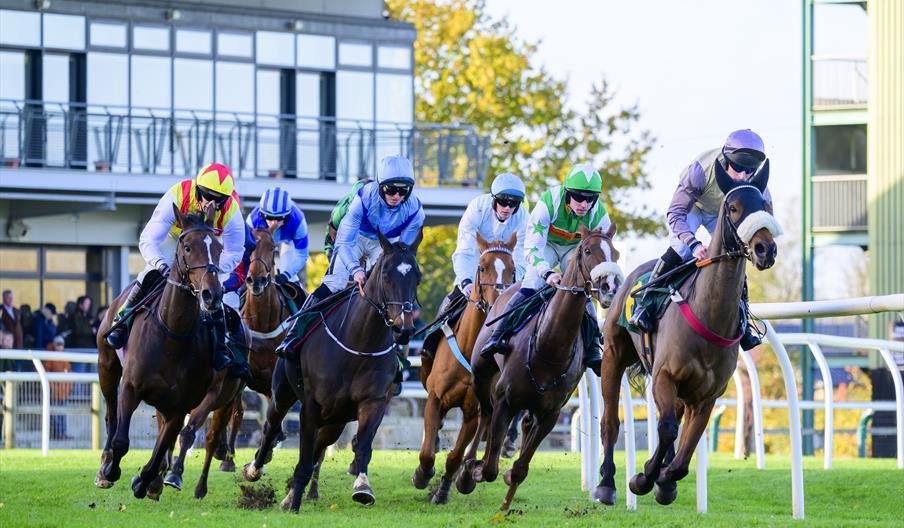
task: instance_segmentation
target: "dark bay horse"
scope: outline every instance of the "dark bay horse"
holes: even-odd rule
[[[473,439],[478,426],[478,404],[472,388],[471,373],[463,367],[453,353],[445,335],[438,344],[432,366],[421,369],[421,376],[428,394],[424,415],[424,437],[420,455],[420,463],[411,480],[417,489],[425,489],[434,473],[436,437],[444,417],[452,408],[461,408],[463,413],[462,425],[453,448],[447,455],[444,475],[438,488],[431,499],[434,504],[446,504],[453,479],[460,466],[466,449]],[[478,233],[477,238],[480,253],[477,272],[467,306],[453,329],[458,348],[466,361],[470,362],[475,341],[486,320],[487,313],[502,291],[515,282],[515,264],[512,254],[517,242],[517,233],[513,233],[507,242],[500,241],[486,242]]]
[[[376,502],[367,474],[372,451],[372,442],[389,400],[387,396],[398,368],[396,346],[406,344],[413,329],[413,304],[421,274],[415,258],[416,246],[390,242],[378,232],[383,254],[376,262],[362,289],[337,309],[325,315],[293,357],[278,360],[274,373],[273,394],[262,441],[253,461],[245,466],[243,473],[246,480],[254,481],[260,478],[267,455],[278,432],[281,419],[296,400],[302,401],[300,456],[293,475],[290,492],[284,503],[297,513],[304,492],[326,448],[335,442],[348,422],[358,420],[358,425],[354,464],[358,472],[352,499],[366,505]]]
[[[125,297],[125,291],[111,305],[98,331],[99,375],[100,384],[107,406],[107,437],[95,483],[100,488],[111,487],[121,476],[120,462],[128,451],[130,419],[138,404],[143,401],[156,408],[160,426],[151,458],[131,484],[134,497],[158,499],[163,487],[162,468],[165,456],[172,448],[182,426],[185,415],[198,406],[210,389],[223,383],[226,371],[214,372],[212,365],[212,345],[208,333],[201,330],[200,319],[202,312],[221,309],[223,290],[217,276],[219,259],[222,249],[212,226],[215,212],[211,206],[204,215],[199,213],[183,215],[174,204],[176,223],[181,229],[171,271],[157,304],[136,316],[131,331],[123,364],[102,338]]]
[[[478,354],[473,359],[474,389],[480,404],[480,430],[486,428],[487,434],[485,455],[479,462],[469,456],[456,484],[459,489],[474,489],[471,480],[492,482],[497,478],[502,445],[512,418],[522,409],[528,412],[519,457],[503,478],[510,488],[500,508],[508,510],[519,485],[527,476],[530,462],[538,446],[554,427],[561,409],[575,389],[584,371],[582,364],[582,343],[579,334],[586,303],[594,292],[602,307],[608,306],[623,275],[615,262],[619,256],[612,243],[616,228],[613,223],[608,232],[581,227],[581,239],[554,294],[547,305],[510,339],[512,350],[506,357],[495,356],[501,373]],[[492,319],[503,309],[515,289],[510,287],[497,301],[488,317]],[[479,350],[492,333],[492,327],[485,327],[481,332],[474,347]],[[471,447],[471,452],[476,451],[479,433]]]
[[[658,428],[659,443],[641,472],[632,478],[629,486],[634,494],[643,495],[655,489],[655,499],[661,504],[670,504],[677,496],[677,481],[686,476],[692,455],[708,423],[716,398],[723,393],[736,367],[738,351],[737,341],[729,345],[711,342],[692,329],[678,305],[673,302],[668,306],[653,338],[655,353],[652,376],[652,391],[660,416]],[[716,164],[717,183],[725,195],[714,234],[707,252],[711,259],[723,254],[727,257],[699,268],[696,279],[687,281],[680,292],[697,319],[725,342],[738,334],[740,301],[748,258],[759,271],[774,265],[777,250],[774,238],[781,232],[763,196],[768,180],[768,161],[749,182],[735,182]],[[618,324],[630,288],[624,288],[617,296],[604,324],[605,343],[602,366],[603,421],[601,426],[604,459],[600,469],[601,480],[594,492],[594,499],[610,505],[616,501],[613,454],[619,427],[618,409],[620,381],[625,370],[639,361],[640,338]],[[641,266],[628,277],[626,284],[633,285],[639,275],[652,269],[653,262]],[[684,422],[677,454],[674,445],[682,418]]]

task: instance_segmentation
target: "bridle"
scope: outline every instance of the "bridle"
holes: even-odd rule
[[[273,284],[272,275],[272,268],[264,259],[259,256],[253,256],[249,262],[249,276],[250,274],[250,267],[252,263],[258,262],[264,267],[266,274],[266,281],[263,288],[261,293],[262,295],[264,290]],[[251,294],[256,296],[253,291],[251,289]]]
[[[556,284],[554,288],[559,291],[564,291],[575,295],[580,294],[584,294],[587,299],[591,299],[594,293],[599,294],[601,289],[593,286],[593,281],[587,275],[584,269],[582,256],[581,245],[592,238],[601,238],[608,241],[608,238],[601,233],[592,233],[581,242],[576,249],[578,253],[577,258],[578,260],[577,265],[583,281],[583,286],[564,286],[560,284]]]
[[[478,292],[479,298],[477,302],[467,297],[466,301],[474,305],[481,313],[487,313],[492,305],[485,299],[483,287],[491,287],[500,294],[506,289],[514,283],[514,281],[510,283],[486,282],[481,282],[481,273],[477,273],[475,288]],[[490,253],[502,253],[513,257],[513,252],[509,248],[502,246],[491,246],[486,249],[479,255],[479,259]]]
[[[216,237],[216,231],[206,224],[202,227],[197,227],[185,230],[181,233],[177,239],[177,244],[176,257],[174,260],[174,269],[179,277],[179,282],[175,281],[167,276],[166,282],[192,295],[197,298],[200,294],[200,292],[191,281],[190,272],[197,269],[206,269],[206,273],[216,274],[220,273],[219,267],[208,259],[206,263],[193,266],[189,265],[184,251],[181,250],[181,245],[185,237],[189,234],[197,232],[208,232]]]
[[[742,257],[752,261],[749,244],[741,239],[738,233],[736,225],[731,221],[728,203],[729,198],[732,193],[738,190],[745,189],[754,189],[760,197],[764,199],[762,192],[755,185],[745,184],[733,188],[726,192],[721,205],[723,219],[728,228],[722,230],[722,244],[727,250],[724,254],[712,258],[715,260],[734,259]]]
[[[385,265],[385,259],[380,258],[380,268],[373,271],[379,274],[377,278],[379,285],[379,303],[366,294],[363,288],[359,288],[360,296],[377,311],[378,315],[383,319],[384,324],[388,327],[392,327],[395,323],[389,315],[388,308],[391,306],[399,306],[402,314],[410,314],[414,311],[414,307],[417,297],[415,292],[415,299],[410,301],[386,300],[382,277],[383,266]],[[413,271],[419,274],[419,268],[415,260]]]

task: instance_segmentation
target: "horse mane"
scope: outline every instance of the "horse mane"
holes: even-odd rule
[[[209,227],[206,223],[206,215],[202,212],[192,212],[185,214],[182,218],[182,229],[187,230],[193,228],[200,228]]]

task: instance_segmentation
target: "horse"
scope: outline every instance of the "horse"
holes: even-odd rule
[[[745,281],[745,265],[748,258],[759,271],[774,265],[777,249],[773,238],[780,230],[763,196],[768,180],[768,161],[749,182],[735,182],[716,164],[717,183],[725,195],[708,252],[712,257],[697,264],[698,268],[695,280],[688,280],[678,292],[687,302],[683,308],[673,301],[667,308],[652,339],[656,351],[652,367],[652,391],[660,416],[658,428],[659,441],[642,472],[632,478],[628,486],[634,494],[643,495],[655,488],[655,500],[666,506],[677,498],[677,481],[686,476],[693,452],[708,423],[716,398],[723,393],[736,367],[739,340],[720,337],[735,334],[739,326],[739,306]],[[633,374],[640,374],[639,353],[642,345],[640,337],[618,324],[629,294],[628,287],[619,292],[604,322],[606,341],[603,354],[601,383],[604,409],[601,427],[604,459],[600,467],[601,478],[592,495],[595,500],[612,506],[616,499],[613,453],[619,430],[618,410],[620,381],[627,368]],[[683,313],[689,307],[703,328],[718,335],[706,338],[693,329]],[[653,262],[648,262],[629,274],[626,284],[634,284],[639,276],[652,269]],[[685,419],[677,454],[674,445],[682,418]]]
[[[470,367],[463,367],[453,353],[445,336],[438,343],[432,367],[421,369],[421,376],[428,395],[424,413],[424,434],[419,463],[411,481],[417,489],[425,489],[435,472],[434,468],[436,445],[435,439],[445,415],[453,408],[462,408],[463,420],[454,447],[447,456],[444,475],[438,488],[431,498],[433,504],[447,504],[452,481],[461,464],[465,450],[472,440],[476,432],[478,421],[478,405],[472,389]],[[487,242],[477,233],[477,239],[480,255],[474,284],[465,309],[455,327],[455,340],[462,356],[469,362],[477,336],[486,319],[489,309],[504,290],[515,282],[515,265],[512,253],[517,241],[517,233],[513,233],[507,242],[499,241]]]
[[[473,460],[480,437],[478,432],[456,486],[461,490],[472,490],[475,482],[492,482],[497,478],[502,445],[513,416],[523,409],[528,412],[524,422],[524,434],[518,458],[503,477],[509,489],[499,509],[508,510],[518,487],[526,478],[531,460],[538,446],[554,427],[561,409],[575,389],[584,371],[582,364],[582,340],[578,338],[586,303],[594,294],[602,307],[608,307],[623,276],[615,261],[620,257],[612,242],[617,227],[613,223],[606,233],[598,228],[591,231],[582,225],[580,230],[581,240],[550,300],[510,341],[512,349],[500,362],[498,354],[495,364],[477,354],[472,360],[474,390],[480,405],[480,431],[485,430],[487,435],[484,457],[479,461]],[[498,299],[488,317],[492,318],[506,307],[507,301],[516,290],[513,286]],[[492,327],[484,327],[478,337],[474,347],[479,350],[490,336]]]
[[[321,322],[311,330],[304,342],[291,357],[278,359],[273,378],[273,394],[262,441],[253,461],[243,468],[243,477],[250,482],[258,480],[273,441],[280,428],[279,420],[298,399],[302,402],[300,417],[301,433],[299,460],[295,467],[289,493],[282,504],[294,512],[298,512],[302,496],[327,447],[336,441],[347,423],[357,419],[358,425],[354,464],[358,472],[352,497],[357,502],[370,506],[376,499],[368,480],[368,467],[372,453],[372,442],[389,401],[388,395],[398,367],[397,346],[407,344],[413,329],[412,310],[421,273],[415,258],[417,246],[408,246],[402,242],[390,243],[378,230],[378,238],[383,252],[362,287],[338,308],[321,315]]]
[[[163,488],[163,462],[181,429],[185,415],[197,406],[211,389],[222,385],[227,372],[213,370],[211,349],[214,345],[200,323],[201,313],[222,309],[223,288],[218,279],[218,263],[222,248],[213,226],[215,211],[211,206],[206,212],[183,215],[174,203],[175,224],[183,230],[178,238],[172,268],[157,303],[135,316],[124,360],[120,361],[115,351],[101,338],[110,327],[118,308],[124,301],[126,292],[121,293],[110,307],[98,331],[99,379],[107,410],[106,415],[107,437],[95,483],[98,487],[109,488],[121,477],[120,462],[128,451],[130,420],[139,402],[143,401],[156,408],[159,426],[156,443],[149,461],[132,481],[131,488],[135,497],[158,500]]]

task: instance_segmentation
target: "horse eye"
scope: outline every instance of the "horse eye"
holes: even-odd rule
[[[184,246],[184,251],[188,253],[190,253],[191,249],[191,247],[187,245]]]
[[[481,274],[482,273],[486,271],[485,267],[480,266],[478,270]]]
[[[589,256],[591,253],[592,252],[588,249],[585,249],[584,252],[584,254]]]
[[[731,213],[735,213],[737,212],[737,208],[734,206],[730,206],[729,209]]]

